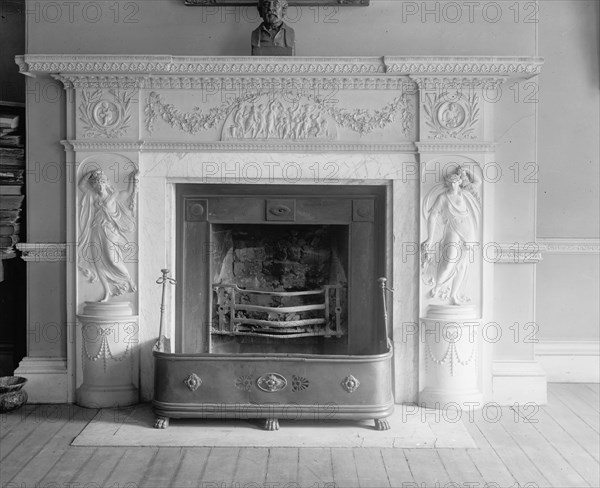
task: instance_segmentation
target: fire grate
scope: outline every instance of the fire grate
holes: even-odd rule
[[[263,291],[243,289],[234,284],[217,284],[212,286],[216,294],[216,311],[218,319],[212,330],[212,334],[236,336],[255,336],[285,339],[320,336],[329,337],[340,337],[346,334],[342,327],[342,308],[341,304],[345,294],[345,287],[341,285],[326,285],[317,290],[285,292]]]

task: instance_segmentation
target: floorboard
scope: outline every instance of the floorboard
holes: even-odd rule
[[[533,415],[529,409],[519,412],[517,408],[510,408],[517,416],[504,416],[499,422],[509,434],[514,441],[515,445],[519,446],[528,458],[549,482],[551,486],[570,487],[577,488],[586,486],[587,482],[570,466],[556,449],[535,429],[533,422],[537,421],[539,416],[539,410]]]
[[[554,393],[548,392],[549,401],[547,405],[543,407],[546,412],[570,434],[572,438],[588,452],[596,461],[600,462],[600,441],[597,433],[586,423],[569,408],[558,399]]]
[[[478,448],[398,449],[361,448],[347,449],[317,448],[138,448],[78,447],[69,445],[98,411],[70,405],[28,405],[17,411],[1,416],[0,475],[3,487],[63,487],[92,486],[151,488],[275,487],[348,488],[489,486],[494,487],[600,487],[600,437],[598,433],[599,394],[598,384],[550,384],[549,389],[549,404],[545,406],[523,406],[518,410],[507,408],[478,412],[471,418],[463,416],[463,423]]]
[[[1,442],[2,456],[0,462],[2,466],[2,480],[10,480],[26,467],[44,448],[47,444],[51,444],[54,438],[62,428],[69,424],[68,415],[69,407],[63,404],[57,412],[57,416],[45,419],[31,418],[25,422],[22,429],[16,428]],[[83,428],[84,424],[79,427]],[[23,437],[19,437],[21,433]]]
[[[60,411],[64,421],[59,422],[58,417],[54,415],[46,416],[47,421],[36,421],[37,429],[32,437],[35,441],[26,455],[12,459],[8,458],[0,464],[1,468],[1,478],[3,482],[11,482],[20,487],[39,486],[41,480],[53,467],[66,452],[71,450],[70,443],[83,429],[89,420],[90,413],[88,409],[83,409],[70,405]],[[25,446],[27,441],[23,439],[22,445]],[[37,414],[43,411],[38,409]]]
[[[439,449],[438,454],[451,482],[458,484],[460,486],[469,486],[469,484],[477,486],[484,486],[486,483],[482,475],[473,461],[469,456],[466,449]]]
[[[594,405],[594,400],[592,395],[587,395],[587,390],[575,384],[553,384],[550,388],[549,395],[555,397],[565,405],[576,415],[580,418],[594,430],[596,434],[600,433],[600,417],[597,405]]]
[[[241,448],[239,454],[238,461],[234,475],[234,482],[241,487],[246,486],[263,486],[266,478],[269,448]]]
[[[207,459],[206,468],[200,481],[206,486],[214,485],[212,486],[230,486],[232,483],[240,452],[240,448],[213,448],[210,453]]]
[[[405,455],[411,472],[414,478],[417,483],[424,483],[428,486],[444,486],[450,484],[450,479],[438,454],[437,450],[431,449],[405,449]]]
[[[84,447],[86,448],[80,448],[65,450],[62,456],[44,477],[39,484],[42,486],[69,486],[73,479],[85,472],[87,463],[93,458],[98,448]]]
[[[126,451],[126,448],[109,448],[101,447],[96,449],[93,455],[87,462],[85,469],[75,475],[71,482],[73,487],[82,487],[87,486],[92,487],[109,486],[104,484],[105,481],[113,471]]]
[[[338,448],[336,449],[331,449],[331,454],[333,474],[333,479],[336,487],[352,488],[356,488],[360,487],[353,450],[351,448],[345,449]]]
[[[144,488],[161,488],[173,486],[172,481],[176,474],[183,459],[183,448],[178,448],[164,447],[159,449],[148,468],[143,484]]]
[[[354,448],[353,451],[356,470],[360,487],[363,488],[382,488],[391,486],[388,477],[385,467],[383,458],[379,449],[370,449]]]
[[[504,487],[512,486],[517,482],[504,463],[497,454],[475,423],[475,417],[471,420],[465,416],[462,421],[477,445],[479,449],[470,449],[466,451],[469,457],[477,467],[485,481],[490,484],[495,484]],[[474,413],[478,417],[482,415],[481,411]]]
[[[299,457],[299,449],[295,448],[270,448],[268,455],[266,477],[265,484],[272,483],[279,484],[284,486],[290,483],[294,483],[298,480]]]
[[[508,417],[508,420],[512,420],[513,412],[507,407],[484,410],[482,413],[482,418],[478,419],[475,424],[492,447],[493,450],[519,484],[524,486],[528,483],[535,483],[542,486],[550,486],[549,482],[544,476],[535,466],[519,446],[515,445],[515,441],[500,423],[503,418]]]
[[[328,484],[333,485],[333,470],[331,458],[331,450],[328,448],[304,448],[299,450],[299,465],[297,482],[301,487],[317,485],[322,486]]]
[[[201,486],[201,479],[203,479],[207,461],[211,450],[210,448],[184,448],[182,455],[182,459],[174,475],[172,482],[172,488],[193,488]]]
[[[381,452],[390,486],[393,487],[412,486],[410,484],[415,482],[403,449],[390,449],[386,448],[381,450]]]
[[[587,483],[590,487],[597,485],[600,478],[600,463],[596,460],[575,440],[564,426],[548,414],[547,407],[542,407],[539,414],[536,419],[538,421],[531,424],[547,441],[551,445],[560,453],[565,462],[569,464]]]
[[[127,448],[119,461],[105,481],[104,486],[117,486],[121,487],[126,486],[137,486],[141,488],[147,471],[153,460],[156,456],[158,452],[158,448],[151,448],[146,447],[142,448]]]
[[[25,420],[25,418],[32,414],[35,410],[37,406],[35,405],[26,405],[21,408],[17,410],[11,412],[5,413],[0,413],[0,439],[3,439],[14,427],[18,425]]]

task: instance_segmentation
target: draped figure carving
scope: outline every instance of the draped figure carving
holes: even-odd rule
[[[83,194],[79,218],[80,236],[78,245],[79,257],[78,267],[90,282],[100,281],[103,288],[103,296],[100,301],[105,302],[111,297],[137,291],[126,265],[126,257],[135,251],[135,244],[129,241],[126,234],[131,233],[135,227],[135,200],[137,192],[138,171],[134,170],[129,176],[128,190],[117,191],[111,186],[105,173],[99,169],[86,173],[79,182],[79,187]]]
[[[481,182],[474,173],[463,167],[458,167],[456,171],[447,176],[443,185],[437,185],[426,195],[423,206],[424,216],[427,222],[427,238],[422,244],[422,273],[425,284],[432,286],[430,295],[453,305],[461,305],[471,300],[464,292],[468,269],[474,259],[476,247],[481,243],[479,233],[481,210],[479,191]]]

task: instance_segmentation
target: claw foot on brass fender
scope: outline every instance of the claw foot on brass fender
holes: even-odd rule
[[[381,431],[390,430],[390,425],[387,419],[374,419],[375,427],[376,430]]]
[[[169,419],[168,417],[160,416],[156,416],[156,418],[154,424],[154,428],[159,429],[164,429],[168,428],[169,424]]]
[[[274,431],[279,430],[279,424],[278,419],[275,419],[271,418],[269,419],[265,419],[264,424],[264,430],[270,431]]]

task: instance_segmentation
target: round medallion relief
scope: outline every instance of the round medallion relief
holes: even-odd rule
[[[101,100],[95,104],[92,113],[94,120],[99,126],[104,127],[109,127],[114,125],[118,123],[119,119],[119,110],[117,106],[113,103],[109,101],[105,100]]]
[[[442,104],[437,111],[437,118],[440,125],[447,129],[455,129],[463,125],[466,119],[466,112],[464,108],[459,102],[449,101]]]

